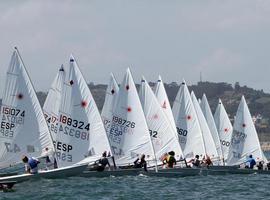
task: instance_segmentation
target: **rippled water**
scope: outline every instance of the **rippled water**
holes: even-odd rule
[[[48,180],[44,179],[28,182],[21,183],[14,186],[14,192],[0,193],[0,199],[28,199],[26,200],[35,199],[144,199],[215,199],[270,199],[270,191],[269,187],[270,183],[270,175],[265,175],[253,174],[251,175],[240,175],[206,176],[198,176],[179,178],[164,178],[141,176],[135,176],[99,178],[84,178],[76,177],[65,179]]]

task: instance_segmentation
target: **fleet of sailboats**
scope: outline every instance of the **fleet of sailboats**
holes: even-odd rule
[[[189,92],[186,82],[183,80],[173,104],[172,110],[163,82],[160,76],[153,90],[143,76],[138,94],[130,69],[128,67],[120,87],[113,74],[111,74],[105,97],[104,106],[100,114],[92,95],[74,57],[70,56],[68,67],[61,66],[51,86],[42,110],[24,64],[17,48],[14,49],[6,76],[6,83],[2,101],[0,119],[1,125],[0,144],[0,168],[4,168],[21,163],[21,157],[24,155],[41,158],[50,155],[59,168],[45,171],[38,174],[18,175],[0,178],[0,181],[8,181],[12,180],[19,181],[27,180],[31,177],[54,177],[80,174],[89,165],[96,164],[103,154],[113,157],[115,167],[129,168],[134,165],[134,160],[144,155],[149,167],[155,167],[156,173],[163,162],[163,157],[169,152],[174,152],[176,160],[190,160],[197,155],[201,158],[209,157],[214,161],[214,165],[234,166],[243,164],[250,154],[258,161],[268,162],[261,149],[257,133],[246,102],[243,95],[238,108],[233,127],[220,99],[213,116],[205,93],[199,101],[193,92]],[[172,170],[180,176],[187,172]]]

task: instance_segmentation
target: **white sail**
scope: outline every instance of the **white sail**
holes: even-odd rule
[[[242,163],[246,160],[249,155],[253,155],[254,159],[258,160],[264,160],[264,155],[261,149],[257,133],[250,113],[246,102],[244,96],[242,96],[241,101],[238,108],[233,128],[233,132],[229,152],[227,163],[229,165],[237,165]]]
[[[176,127],[175,122],[172,111],[168,97],[162,80],[160,75],[159,78],[155,86],[155,89],[154,89],[156,97],[159,103],[163,109],[163,110],[172,126],[175,130],[176,132]]]
[[[151,140],[149,132],[142,108],[136,88],[130,71],[128,68],[127,70],[119,90],[113,111],[113,116],[111,121],[111,125],[109,133],[109,138],[111,146],[117,165],[124,165],[133,164],[133,161],[140,155],[145,154],[147,160],[154,160],[155,157]]]
[[[22,155],[33,156],[40,156],[47,151],[44,149],[53,150],[53,145],[48,127],[34,89],[17,48],[15,48],[9,66],[7,73],[4,93],[2,101],[1,112],[0,153],[0,166],[12,165],[21,161]]]
[[[207,123],[212,135],[212,137],[214,140],[217,151],[219,158],[223,159],[223,154],[222,152],[220,140],[219,136],[214,119],[214,118],[211,111],[207,98],[205,94],[204,93],[200,104],[200,105],[205,118],[207,122]]]
[[[66,74],[66,78],[63,87],[59,115],[60,113],[58,131],[55,144],[56,150],[56,155],[58,159],[58,165],[61,167],[68,166],[78,162],[88,156],[93,156],[100,155],[105,151],[110,152],[110,147],[104,127],[97,107],[85,80],[82,75],[73,56],[71,56],[69,68]]]
[[[224,107],[221,100],[219,98],[219,102],[215,112],[214,117],[215,122],[218,132],[220,140],[221,146],[222,151],[223,155],[224,162],[226,163],[227,158],[231,140],[233,129],[230,120]]]
[[[107,133],[107,135],[110,128],[110,120],[112,119],[112,115],[114,104],[115,104],[116,96],[119,90],[118,84],[114,77],[114,76],[111,72],[109,83],[106,92],[105,99],[103,107],[101,114],[102,119]]]
[[[65,71],[63,65],[62,65],[57,74],[57,75],[54,80],[49,91],[46,99],[43,106],[44,115],[51,133],[53,141],[55,141],[57,136],[59,119],[59,111],[61,103],[62,91],[63,86],[65,78]]]
[[[183,155],[181,148],[179,144],[177,135],[175,130],[172,126],[162,108],[157,100],[155,95],[146,80],[143,78],[141,82],[140,90],[139,95],[146,120],[149,130],[151,136],[152,142],[156,156],[159,161],[161,161],[162,156],[170,151],[175,151],[175,156],[177,160],[182,159]]]
[[[217,150],[211,132],[209,128],[206,120],[204,116],[198,101],[193,91],[191,93],[191,98],[197,115],[201,130],[201,131],[203,138],[203,143],[205,147],[206,154],[209,156],[213,158],[217,158],[218,156]]]
[[[181,146],[183,153],[186,158],[192,158],[196,155],[201,155],[201,156],[205,155],[205,149],[202,134],[197,116],[196,112],[193,105],[188,88],[184,80],[181,85],[173,105],[172,111],[173,113],[179,137],[180,146]]]

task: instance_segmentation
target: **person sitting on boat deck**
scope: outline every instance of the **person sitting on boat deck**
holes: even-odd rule
[[[169,155],[167,152],[163,154],[160,159],[162,161],[163,165],[166,165],[167,163],[167,158]]]
[[[26,157],[28,156],[23,156],[22,160],[23,162],[24,164],[25,162],[25,172],[28,173],[34,174],[38,173],[38,164],[40,163],[37,159],[32,157],[30,158]]]
[[[49,150],[46,146],[45,151],[46,151],[45,158],[46,170],[48,170],[52,169],[57,168],[56,159],[54,157],[52,152],[49,152]]]
[[[263,163],[264,162],[260,161],[257,166],[258,171],[259,170],[263,170]]]
[[[144,168],[145,171],[147,171],[147,164],[145,160],[145,156],[146,155],[142,154],[140,160],[138,157],[134,162],[134,168]]]
[[[176,160],[174,156],[175,156],[175,152],[174,151],[170,151],[168,154],[166,162],[167,162],[167,167],[169,168],[173,168],[174,166],[175,164],[176,166]]]
[[[256,164],[256,161],[254,159],[252,155],[251,154],[246,162],[245,161],[246,164],[245,168],[248,168],[253,169]]]
[[[268,171],[269,169],[270,171],[270,163],[269,161],[266,165]]]
[[[102,157],[103,158],[99,159],[98,164],[97,171],[104,171],[105,167],[108,165],[110,168],[110,164],[107,157],[107,152],[105,152],[107,151],[103,152]]]
[[[213,164],[209,156],[207,155],[203,157],[203,163],[208,167],[212,165],[213,165]]]
[[[201,163],[201,161],[199,159],[199,155],[196,155],[194,159],[192,159],[187,163],[192,163],[192,166],[195,167],[200,167]]]

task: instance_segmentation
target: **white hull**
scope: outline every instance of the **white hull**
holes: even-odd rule
[[[0,178],[0,182],[12,181],[21,182],[34,179],[42,178],[46,178],[50,179],[55,178],[62,178],[79,175],[81,173],[86,169],[87,165],[87,164],[83,165],[78,165],[60,168],[46,171],[39,171],[39,173],[35,174],[23,174],[10,176],[2,177]]]

